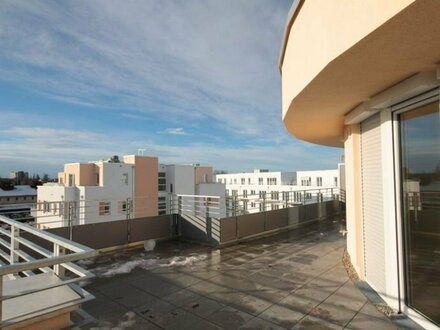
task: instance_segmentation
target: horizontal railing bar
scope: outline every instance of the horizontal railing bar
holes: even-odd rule
[[[88,249],[88,251],[74,253],[72,254],[57,256],[50,258],[43,259],[31,261],[25,263],[21,263],[9,265],[0,268],[0,276],[6,275],[10,273],[16,273],[21,272],[25,270],[29,270],[51,266],[58,264],[75,261],[88,258],[93,257],[97,255],[97,251]]]
[[[0,215],[0,221],[1,221],[15,227],[30,233],[36,236],[44,239],[53,243],[58,244],[72,251],[76,252],[91,251],[89,247],[83,245],[63,238],[54,234],[47,232],[38,230],[28,225],[11,220]]]
[[[53,257],[53,253],[50,251],[28,240],[22,237],[16,237],[15,240],[24,245],[43,256],[48,258]]]

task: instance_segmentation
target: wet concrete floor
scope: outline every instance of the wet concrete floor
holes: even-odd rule
[[[140,249],[102,256],[87,267],[98,275],[84,288],[96,296],[95,300],[85,303],[82,307],[97,319],[83,328],[116,329],[299,329],[394,329],[398,328],[378,311],[350,281],[342,264],[342,257],[346,242],[339,232],[339,223],[327,221],[311,227],[299,229],[221,249],[212,248],[176,241],[160,243],[152,253]]]

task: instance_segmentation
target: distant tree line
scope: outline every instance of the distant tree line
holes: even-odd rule
[[[16,184],[17,185],[28,185],[32,187],[32,188],[36,188],[38,186],[48,182],[57,182],[57,179],[51,179],[48,174],[43,174],[43,175],[42,179],[39,174],[33,174],[31,177],[27,178],[18,179],[2,178],[0,176],[0,188],[6,191],[9,190],[13,190]]]

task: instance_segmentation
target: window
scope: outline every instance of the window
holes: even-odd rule
[[[166,197],[165,197],[161,196],[163,197],[158,197],[158,213],[159,215],[163,215],[166,214]]]
[[[124,173],[123,175],[122,173],[122,184],[128,185],[128,173]]]
[[[241,184],[245,184],[245,178],[241,178]]]
[[[322,186],[322,177],[318,177],[317,176],[316,181],[317,186]]]
[[[251,190],[250,193],[252,195],[256,195],[255,190]]]
[[[127,209],[127,201],[119,201],[118,206],[118,210],[120,214],[122,214],[126,213]]]
[[[99,202],[99,215],[102,216],[108,215],[112,214],[110,212],[111,202]]]
[[[289,192],[284,192],[283,191],[282,196],[283,201],[289,201]]]
[[[96,183],[99,187],[100,183],[100,177],[99,173],[96,173]]]
[[[68,177],[68,186],[74,186],[75,184],[75,175],[71,174],[69,174]]]
[[[43,212],[49,212],[50,210],[50,206],[49,202],[44,201],[43,204]]]
[[[238,183],[237,182],[237,179],[235,177],[234,179],[234,184]]]
[[[263,185],[264,183],[264,179],[263,178],[259,178],[259,185]]]
[[[311,186],[311,177],[302,177],[301,180],[301,185],[304,186]]]
[[[279,198],[279,192],[277,191],[272,191],[271,194],[271,199],[274,200],[278,200]]]
[[[161,191],[166,191],[166,182],[165,173],[161,172],[159,172],[158,179],[158,190]]]
[[[264,191],[260,191],[259,194],[259,198],[262,199],[266,197],[266,192]]]
[[[171,182],[170,187],[170,193],[173,193],[173,185]]]
[[[247,196],[247,190],[243,190],[243,197],[246,198]]]
[[[337,188],[338,184],[338,178],[336,177],[334,177],[334,186],[336,186]]]

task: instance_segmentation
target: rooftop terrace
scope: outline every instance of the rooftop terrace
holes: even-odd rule
[[[85,284],[85,288],[96,296],[95,300],[83,304],[83,308],[97,319],[83,328],[120,329],[319,329],[397,329],[396,325],[391,322],[370,303],[349,278],[342,263],[342,257],[346,242],[340,231],[339,221],[323,221],[314,225],[220,249],[202,246],[176,241],[161,242],[151,253],[141,249],[102,255],[86,266],[98,276]]]

